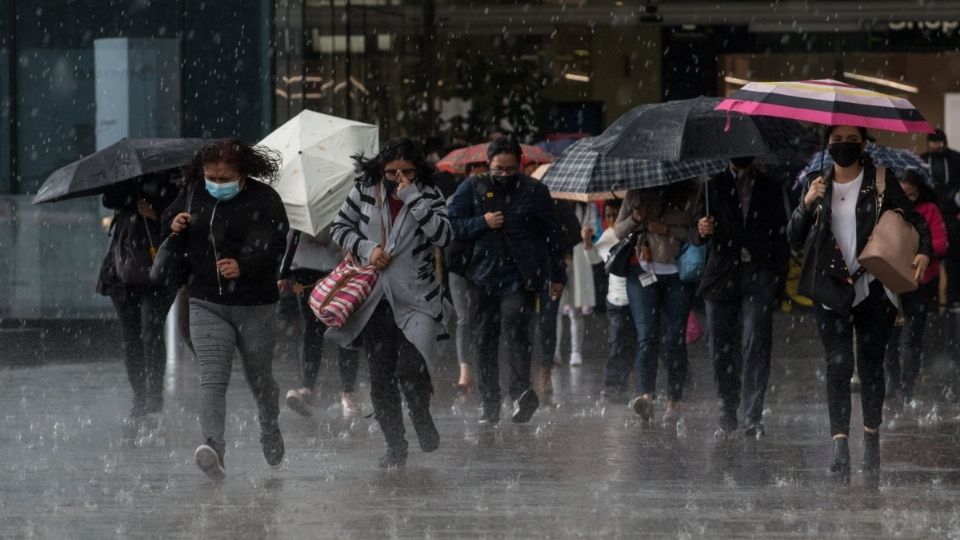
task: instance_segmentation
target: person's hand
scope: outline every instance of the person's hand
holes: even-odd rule
[[[714,234],[714,230],[715,219],[711,216],[701,218],[698,222],[698,230],[699,234],[703,239]]]
[[[225,258],[217,261],[217,268],[221,276],[228,279],[237,279],[240,275],[240,269],[236,259]]]
[[[488,212],[484,214],[484,218],[487,224],[490,229],[499,229],[503,226],[504,222],[504,216],[502,211],[497,211],[495,212]]]
[[[154,221],[158,221],[158,216],[156,211],[149,202],[144,199],[137,200],[137,210],[140,215],[145,218]]]
[[[188,228],[191,222],[192,218],[190,213],[183,212],[176,215],[173,220],[171,224],[171,231],[174,233],[178,233],[182,232]]]
[[[592,249],[593,245],[592,239],[594,234],[594,229],[588,226],[584,226],[581,230],[581,239],[584,245],[584,249],[588,250]]]
[[[561,296],[565,287],[564,283],[551,282],[549,286],[549,292],[551,300],[557,301]]]
[[[925,273],[929,265],[930,261],[930,257],[924,254],[917,254],[912,262],[911,267],[915,269],[915,281],[919,284],[922,277]]]
[[[646,211],[640,206],[638,205],[633,208],[632,218],[635,222],[639,223],[645,220],[646,216]]]
[[[822,176],[813,181],[804,197],[803,202],[804,206],[807,211],[811,210],[814,203],[817,199],[824,196],[826,188],[826,183]]]
[[[370,264],[374,265],[379,270],[384,270],[390,264],[391,258],[380,246],[376,246],[371,254],[370,259]]]
[[[669,234],[669,226],[658,221],[650,221],[647,225],[647,230],[655,234],[661,235],[665,235]]]
[[[282,292],[292,292],[293,290],[292,284],[291,280],[287,279],[282,279],[277,281],[278,290]]]
[[[402,171],[398,171],[396,176],[397,190],[397,194],[409,187],[412,183],[403,173]]]

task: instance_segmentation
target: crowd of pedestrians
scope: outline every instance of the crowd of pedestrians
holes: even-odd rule
[[[279,165],[269,152],[234,139],[214,142],[198,153],[177,194],[168,179],[148,177],[104,195],[102,204],[116,210],[112,240],[101,273],[99,291],[113,298],[123,330],[127,371],[135,395],[131,417],[145,418],[162,410],[163,321],[177,291],[151,284],[124,249],[125,244],[155,246],[168,235],[185,235],[189,268],[189,338],[199,361],[201,445],[195,450],[198,467],[211,478],[225,475],[225,396],[236,351],[257,404],[264,457],[272,467],[281,464],[285,450],[279,424],[281,394],[272,372],[280,293],[295,295],[300,316],[300,381],[285,394],[288,407],[300,415],[311,416],[325,340],[337,345],[342,413],[355,418],[362,412],[356,384],[361,353],[369,368],[371,406],[388,448],[379,466],[401,469],[408,456],[403,401],[421,450],[431,453],[442,444],[429,407],[436,383],[431,369],[445,360],[459,363],[458,391],[466,402],[478,398],[480,425],[499,424],[504,394],[508,395],[512,423],[528,423],[552,392],[551,373],[557,365],[582,366],[585,319],[602,310],[606,319],[607,356],[603,374],[603,399],[625,405],[643,420],[672,424],[680,420],[688,372],[687,333],[691,312],[701,300],[706,314],[707,344],[716,394],[718,435],[764,436],[764,400],[771,374],[774,317],[787,273],[790,251],[807,252],[801,271],[813,285],[809,293],[826,360],[826,389],[834,473],[850,472],[851,377],[860,375],[864,426],[863,470],[880,468],[879,440],[884,404],[913,400],[923,357],[922,339],[928,313],[937,306],[960,310],[960,198],[960,155],[948,149],[942,131],[929,137],[932,186],[915,173],[876,166],[864,152],[868,134],[862,127],[834,126],[827,131],[832,168],[804,180],[801,202],[792,206],[779,180],[765,173],[752,157],[734,158],[717,176],[636,191],[600,204],[554,200],[545,184],[527,175],[522,148],[511,136],[490,141],[486,161],[469,164],[467,174],[441,184],[416,144],[407,138],[388,141],[376,156],[354,156],[358,179],[331,226],[315,236],[289,229],[282,202],[270,185]],[[919,235],[920,246],[914,262],[918,291],[895,296],[856,261],[880,213],[899,210]],[[346,258],[379,270],[372,292],[342,326],[328,328],[316,318],[307,301],[312,288]],[[595,275],[615,246],[630,241],[626,275]],[[695,247],[706,253],[702,273],[683,275],[677,257]],[[501,391],[500,352],[504,352],[509,386]],[[656,389],[661,362],[665,372],[661,399]],[[559,347],[569,329],[570,350]]]

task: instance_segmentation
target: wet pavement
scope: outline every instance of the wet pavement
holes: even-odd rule
[[[827,472],[830,450],[819,345],[800,316],[782,316],[777,321],[778,344],[766,414],[767,437],[716,439],[717,412],[702,343],[691,348],[692,382],[681,423],[645,426],[622,404],[604,404],[599,398],[604,342],[600,319],[591,320],[585,367],[556,369],[554,403],[538,412],[530,424],[480,428],[475,402],[459,403],[453,388],[456,363],[439,368],[434,412],[443,441],[437,453],[422,454],[413,442],[406,471],[377,470],[384,442],[372,418],[344,419],[340,416],[335,365],[324,365],[316,416],[304,419],[284,407],[280,417],[288,454],[281,470],[270,470],[262,460],[252,399],[236,364],[228,397],[226,480],[220,485],[203,478],[192,461],[199,439],[196,414],[198,378],[192,358],[167,366],[166,409],[155,428],[137,430],[123,423],[131,395],[120,359],[0,370],[0,536],[4,538],[523,538],[744,538],[960,538],[960,408],[941,394],[944,382],[954,376],[946,358],[926,365],[919,403],[898,415],[887,413],[882,438],[883,471],[877,479],[854,473],[848,483],[834,481]],[[296,368],[289,344],[279,349],[275,372],[284,392],[296,382]],[[861,437],[854,434],[851,444],[855,467],[862,449]],[[371,410],[363,383],[364,413]],[[860,422],[857,403],[853,423]]]

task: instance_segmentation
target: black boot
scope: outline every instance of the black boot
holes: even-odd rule
[[[880,468],[880,449],[879,432],[872,432],[864,431],[864,451],[862,465],[862,472],[877,472]]]
[[[832,473],[843,475],[849,474],[850,466],[850,455],[848,441],[847,437],[842,437],[833,439],[833,458],[830,469]]]
[[[428,405],[411,406],[409,414],[421,448],[425,452],[431,452],[435,450],[439,447],[440,437],[433,420]]]
[[[408,454],[408,444],[406,440],[401,440],[397,444],[388,447],[387,452],[380,460],[378,464],[379,468],[384,469],[401,469],[405,468],[406,459]]]

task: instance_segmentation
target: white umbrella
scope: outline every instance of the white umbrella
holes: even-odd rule
[[[379,151],[379,136],[377,126],[304,110],[263,139],[260,144],[279,152],[282,157],[281,169],[278,180],[274,186],[284,203],[291,228],[315,235],[331,224],[354,184],[355,175],[352,155],[361,153],[371,157]]]

